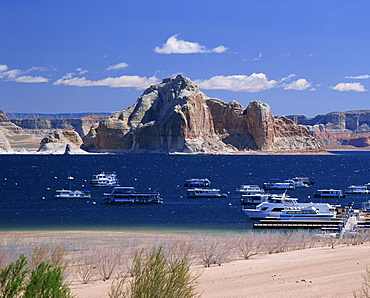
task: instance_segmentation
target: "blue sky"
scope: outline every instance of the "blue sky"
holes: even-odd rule
[[[0,108],[7,112],[61,113],[72,112],[109,112],[122,110],[133,104],[146,88],[176,74],[181,74],[196,82],[205,94],[226,101],[236,100],[246,107],[250,101],[259,100],[269,104],[274,115],[304,114],[309,117],[334,111],[369,109],[370,75],[370,0],[347,1],[337,0],[316,1],[230,0],[145,1],[141,0],[72,0],[55,1],[45,0],[1,0],[0,5]]]

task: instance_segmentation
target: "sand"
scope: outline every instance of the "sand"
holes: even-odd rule
[[[200,297],[210,297],[215,298],[220,297],[302,297],[353,297],[354,292],[359,290],[364,282],[363,276],[366,272],[366,268],[370,266],[370,243],[361,245],[340,245],[333,248],[327,247],[313,248],[274,254],[263,254],[255,256],[248,260],[240,260],[224,263],[220,266],[215,265],[209,268],[204,268],[200,265],[193,266],[191,270],[202,273],[197,281],[197,292],[202,293]],[[115,236],[129,235],[147,239],[156,237],[156,233],[114,232],[95,231],[49,232],[0,232],[0,240],[15,234],[19,238],[35,239],[43,241],[47,239],[54,239],[55,237],[74,238],[84,237],[95,238],[99,241]],[[106,281],[96,281],[91,284],[71,283],[71,290],[79,298],[95,298],[108,297],[108,293],[112,280]]]

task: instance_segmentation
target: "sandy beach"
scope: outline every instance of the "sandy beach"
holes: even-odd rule
[[[361,245],[349,245],[341,244],[334,247],[318,247],[272,254],[259,254],[247,260],[236,260],[224,263],[220,266],[216,265],[206,268],[200,264],[193,265],[191,270],[202,273],[197,281],[197,290],[201,297],[301,297],[353,297],[353,293],[361,288],[366,268],[370,266],[370,247],[369,242]],[[184,237],[183,235],[164,233],[94,231],[31,231],[29,232],[0,232],[2,243],[11,239],[16,239],[30,243],[51,243],[62,240],[66,241],[81,240],[86,242],[86,238],[101,245],[118,239],[134,237],[145,242],[162,237]],[[108,293],[111,283],[115,278],[106,281],[96,280],[88,284],[83,284],[75,280],[70,286],[73,293],[79,298],[95,298],[108,297]],[[184,235],[189,238],[193,235]]]

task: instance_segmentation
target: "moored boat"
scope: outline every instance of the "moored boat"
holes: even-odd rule
[[[330,189],[320,189],[322,190],[317,190],[317,193],[314,194],[314,197],[319,198],[345,198],[346,196],[347,195],[343,194],[342,190]]]
[[[312,205],[311,206],[301,207],[289,207],[283,210],[280,215],[280,220],[305,220],[309,221],[314,220],[330,220],[336,217],[336,211],[331,209],[323,210],[319,210],[316,206]]]
[[[105,193],[106,199],[105,199],[107,204],[162,204],[163,200],[158,192],[136,192],[134,187],[114,187],[111,193]]]
[[[192,188],[187,190],[187,194],[188,198],[226,198],[227,196],[227,194],[221,193],[220,189],[200,188]]]
[[[103,171],[99,173],[94,175],[90,182],[91,185],[94,186],[101,187],[108,186],[112,187],[113,186],[119,186],[119,182],[117,176],[115,172],[107,171]]]
[[[270,198],[272,199],[262,203],[258,205],[254,208],[245,208],[243,205],[242,209],[249,218],[253,220],[257,219],[257,220],[261,219],[272,218],[279,219],[283,211],[293,208],[306,208],[312,206],[314,206],[318,211],[322,213],[335,212],[336,207],[327,203],[299,202],[297,198],[288,197],[285,195],[281,197]]]
[[[346,194],[369,194],[370,192],[366,185],[357,186],[355,185],[350,185],[345,191]]]
[[[311,185],[315,183],[315,179],[314,178],[302,177],[294,177],[289,180],[292,180],[294,182],[302,183],[307,185]]]
[[[87,199],[91,198],[91,194],[89,190],[82,190],[84,191],[78,190],[71,190],[59,189],[61,190],[56,190],[54,197],[56,198],[67,199]]]
[[[267,182],[263,184],[263,188],[266,190],[288,190],[296,188],[290,183],[288,182]]]
[[[190,179],[186,180],[185,184],[183,185],[186,187],[210,187],[211,183],[209,179],[205,178],[197,179],[199,178],[193,178],[195,179]]]
[[[257,185],[241,185],[237,190],[236,188],[236,192],[242,195],[251,195],[262,194],[264,193],[264,189],[261,188]]]

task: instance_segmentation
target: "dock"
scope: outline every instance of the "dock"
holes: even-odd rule
[[[272,229],[270,228],[283,229],[317,229],[334,231],[334,230],[338,231],[343,223],[343,219],[336,219],[320,221],[318,220],[291,220],[269,219],[263,219],[253,224],[253,228]]]

